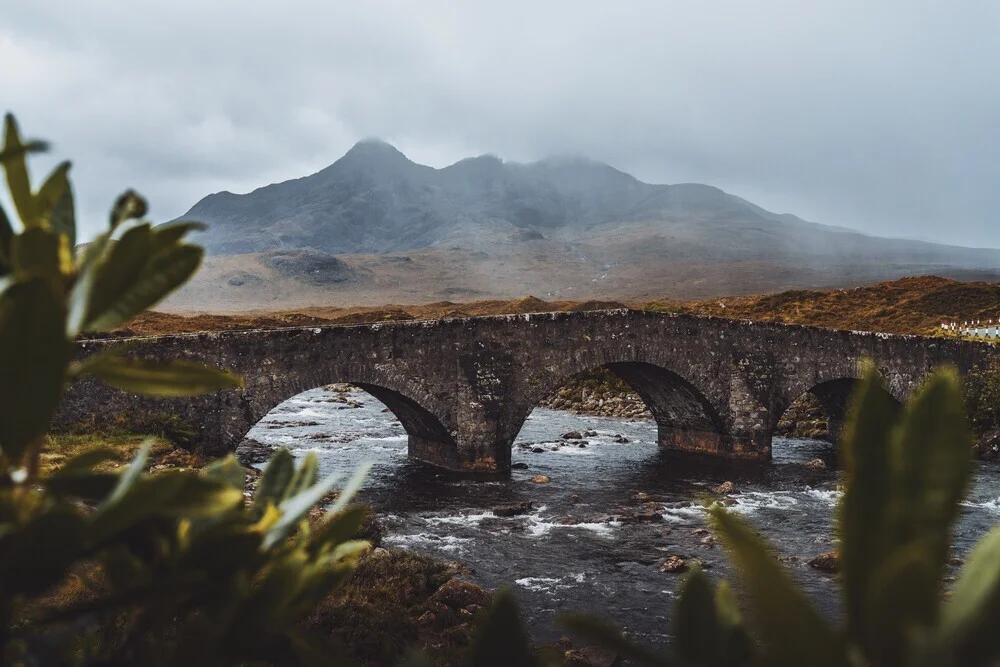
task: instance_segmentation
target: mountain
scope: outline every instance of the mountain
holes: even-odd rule
[[[183,216],[210,224],[200,239],[212,256],[198,280],[173,305],[220,303],[222,307],[268,307],[285,300],[347,303],[412,302],[441,298],[513,297],[528,293],[565,298],[701,297],[721,293],[747,293],[794,287],[839,287],[927,272],[962,278],[999,276],[1000,252],[870,236],[855,231],[808,222],[790,214],[776,214],[712,186],[692,183],[669,185],[647,184],[604,163],[567,155],[526,164],[505,162],[491,155],[468,158],[440,170],[415,163],[394,147],[377,139],[357,143],[339,160],[311,176],[262,187],[244,195],[222,192],[204,197]]]

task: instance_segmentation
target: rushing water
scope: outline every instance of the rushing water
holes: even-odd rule
[[[819,441],[775,437],[772,463],[764,465],[695,462],[658,450],[655,423],[579,415],[537,408],[525,423],[513,450],[513,462],[527,467],[514,470],[509,480],[497,482],[458,481],[408,461],[403,427],[377,400],[360,390],[348,394],[351,404],[324,388],[298,395],[273,410],[249,435],[265,444],[289,447],[297,456],[315,450],[323,473],[351,471],[366,460],[374,464],[360,499],[372,505],[388,523],[387,546],[406,547],[471,567],[471,579],[489,588],[510,584],[521,600],[536,640],[550,641],[561,635],[552,620],[560,611],[589,610],[610,618],[649,644],[665,643],[673,598],[683,576],[659,571],[668,554],[701,560],[712,576],[737,579],[722,550],[701,531],[707,523],[699,500],[713,487],[728,479],[735,484],[732,509],[743,514],[774,543],[799,581],[827,614],[839,615],[834,579],[805,565],[806,560],[830,549],[832,510],[838,498],[836,470],[810,470],[801,463],[819,457],[833,463],[833,446]],[[1000,464],[980,463],[954,539],[956,555],[963,556],[1000,517]],[[534,503],[529,515],[495,518],[490,507],[522,501]],[[654,507],[664,521],[631,523],[613,518]],[[569,430],[595,431],[583,447],[563,441],[560,436]],[[530,482],[533,475],[550,476],[548,485]],[[620,434],[631,442],[614,442]]]

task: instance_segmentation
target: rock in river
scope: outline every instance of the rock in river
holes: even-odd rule
[[[490,508],[494,515],[498,517],[509,517],[529,513],[532,508],[532,501],[524,501],[522,502],[498,505]]]
[[[270,458],[275,449],[252,438],[245,438],[236,449],[235,454],[239,462],[245,466],[251,466],[255,464],[267,462]]]
[[[598,647],[581,647],[583,648],[567,650],[564,656],[566,667],[619,667],[621,664],[621,659],[617,654]]]
[[[726,481],[721,484],[713,488],[713,492],[717,494],[731,494],[735,492],[735,485],[730,481]]]
[[[546,484],[550,482],[550,478],[545,475],[535,475],[529,480],[538,484]]]
[[[839,570],[839,554],[835,551],[831,551],[820,554],[808,561],[808,565],[816,569],[831,572],[835,572]]]
[[[687,569],[687,565],[683,559],[675,555],[671,555],[662,563],[660,568],[662,572],[675,573],[683,572]]]

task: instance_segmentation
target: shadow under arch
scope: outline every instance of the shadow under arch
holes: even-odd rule
[[[798,395],[788,400],[775,411],[771,428],[772,432],[778,428],[778,423],[790,408],[803,396],[807,394],[813,396],[824,414],[827,422],[825,440],[834,444],[838,443],[849,414],[855,392],[860,385],[862,379],[854,377],[840,377],[822,381],[814,384]],[[890,398],[890,402],[895,408],[897,412],[902,409],[902,401],[882,385],[881,390]]]
[[[717,453],[726,439],[726,427],[718,412],[706,396],[693,384],[676,372],[654,363],[642,361],[610,361],[574,370],[558,377],[531,392],[528,397],[529,404],[522,406],[510,423],[509,442],[514,441],[531,411],[545,398],[587,372],[602,368],[623,381],[640,397],[657,423],[658,441],[661,447],[677,450],[710,453]]]
[[[429,397],[413,398],[411,394],[421,395],[416,389],[404,393],[397,388],[386,387],[386,383],[369,380],[353,380],[351,375],[335,375],[333,380],[318,381],[314,378],[294,378],[262,388],[248,388],[243,395],[247,426],[239,440],[243,439],[250,430],[280,404],[306,391],[333,384],[347,384],[361,389],[385,405],[401,424],[408,437],[408,453],[410,458],[439,465],[459,461],[458,448],[454,438],[441,417],[424,404],[434,405]]]

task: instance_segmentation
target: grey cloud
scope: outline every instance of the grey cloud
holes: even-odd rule
[[[367,2],[363,3],[206,1],[6,0],[0,12],[0,83],[5,105],[19,114],[28,134],[53,139],[58,157],[71,157],[88,232],[96,230],[117,190],[131,185],[148,194],[159,218],[173,217],[213,190],[245,191],[278,180],[301,176],[326,166],[364,136],[382,136],[416,160],[440,166],[467,155],[489,152],[517,161],[571,152],[603,160],[650,182],[706,181],[774,210],[879,234],[1000,247],[998,175],[1000,91],[999,5],[970,2],[739,2]]]

